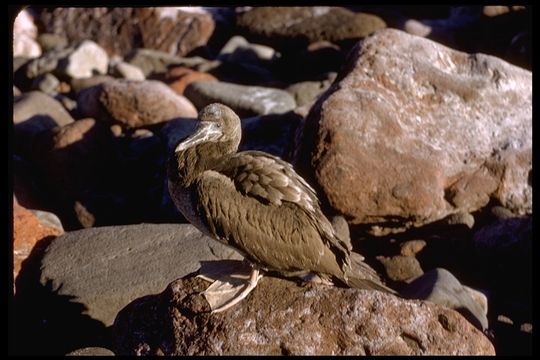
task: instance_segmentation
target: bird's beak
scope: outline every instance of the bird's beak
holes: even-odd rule
[[[186,149],[201,143],[210,141],[214,141],[221,137],[223,133],[218,123],[215,122],[201,121],[197,127],[193,135],[190,136],[186,139],[178,144],[175,150],[175,153]]]

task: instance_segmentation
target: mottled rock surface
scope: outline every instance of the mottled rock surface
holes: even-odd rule
[[[205,45],[214,30],[214,23],[210,14],[203,12],[188,12],[168,7],[156,8],[147,7],[143,8],[76,8],[53,8],[43,10],[38,17],[44,28],[47,32],[66,36],[69,42],[76,42],[88,39],[94,41],[104,48],[110,56],[115,55],[126,56],[133,50],[137,48],[146,48],[162,50],[174,55],[183,56],[199,46]],[[103,36],[113,34],[116,36]]]
[[[185,89],[184,94],[198,109],[215,102],[219,102],[230,107],[234,111],[241,117],[255,116],[276,113],[283,113],[295,109],[296,103],[290,94],[282,90],[271,88],[255,86],[247,86],[223,82],[217,82],[197,81],[192,83]]]
[[[371,231],[378,232],[423,225],[461,211],[470,212],[480,209],[493,200],[519,214],[531,213],[532,209],[532,185],[530,179],[532,151],[532,73],[481,53],[472,55],[455,51],[428,40],[410,35],[400,31],[387,29],[376,33],[354,48],[336,83],[312,109],[307,121],[304,154],[315,168],[315,175],[331,206],[349,218],[351,223],[379,223]]]
[[[209,284],[198,278],[181,279],[174,282],[161,294],[137,299],[120,312],[114,323],[114,350],[116,354],[146,355],[332,355],[463,354],[494,354],[493,346],[486,337],[456,312],[431,303],[405,300],[376,291],[337,288],[311,284],[303,287],[288,281],[265,276],[251,294],[239,304],[223,313],[208,314],[209,306],[200,293]]]
[[[140,81],[117,80],[108,81],[94,87],[88,88],[78,95],[78,107],[81,115],[119,124],[128,128],[135,128],[165,122],[178,117],[197,117],[197,111],[191,102],[184,97],[177,94],[163,83],[156,81]]]

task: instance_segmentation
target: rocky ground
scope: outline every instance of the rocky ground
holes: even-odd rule
[[[522,6],[383,6],[276,8],[32,8],[21,11],[14,24],[13,61],[13,137],[10,157],[13,171],[13,293],[10,353],[43,355],[204,354],[531,354],[532,346],[532,108],[531,8]],[[238,262],[242,256],[199,233],[173,206],[166,185],[165,162],[174,144],[193,130],[198,110],[214,101],[228,105],[242,118],[243,137],[240,148],[266,151],[287,160],[316,188],[327,216],[342,215],[341,231],[349,232],[352,245],[400,296],[371,291],[336,288],[269,276],[238,306],[219,315],[208,315],[208,305],[199,294],[208,284],[194,277],[202,262]]]

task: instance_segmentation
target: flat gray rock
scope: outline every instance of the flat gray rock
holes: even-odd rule
[[[296,103],[292,96],[285,91],[278,89],[255,86],[247,86],[223,82],[213,82],[197,81],[190,84],[185,90],[184,94],[199,110],[212,103],[218,102],[228,106],[236,112],[240,117],[244,117],[286,112],[292,110],[296,107]]]
[[[427,300],[456,310],[460,312],[472,323],[483,330],[488,328],[487,310],[487,301],[484,295],[479,292],[461,284],[455,276],[445,269],[437,268],[427,272],[410,283],[399,294],[407,298],[414,299]]]
[[[142,224],[138,225],[94,228],[67,233],[51,242],[42,260],[41,283],[52,282],[52,289],[58,289],[57,295],[74,297],[72,302],[81,303],[88,309],[84,313],[108,326],[112,324],[118,312],[129,303],[139,297],[163,291],[170,282],[197,270],[201,260],[233,259],[242,258],[236,252],[205,236],[189,224]]]

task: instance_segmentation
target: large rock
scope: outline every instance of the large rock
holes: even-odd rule
[[[70,43],[86,40],[94,41],[104,48],[110,56],[116,55],[125,56],[135,49],[140,48],[146,48],[162,50],[174,55],[185,55],[197,47],[205,45],[214,30],[214,22],[210,14],[203,11],[190,12],[185,9],[171,8],[76,8],[53,8],[43,10],[38,17],[42,24],[45,31],[66,36]],[[115,34],[115,36],[103,36],[103,34]]]
[[[286,49],[290,50],[296,47],[306,46],[312,42],[323,40],[338,43],[346,41],[354,41],[364,37],[375,31],[386,28],[385,22],[377,16],[361,13],[354,13],[344,8],[320,6],[312,6],[310,7],[256,7],[239,15],[237,19],[237,25],[250,38],[257,42],[265,43],[280,49]]]
[[[195,106],[200,109],[211,103],[218,102],[225,104],[235,111],[241,117],[263,115],[275,113],[284,113],[295,108],[296,104],[292,96],[283,90],[256,86],[247,86],[223,82],[217,82],[197,81],[192,83],[185,89],[184,93],[187,98],[192,101]]]
[[[116,80],[105,82],[99,85],[86,89],[80,93],[77,100],[79,112],[84,116],[92,117],[103,121],[116,122],[127,128],[135,128],[165,122],[178,117],[197,117],[197,111],[191,102],[184,97],[177,94],[166,85],[158,81],[141,81]]]
[[[110,347],[108,326],[112,324],[118,312],[136,298],[161,292],[171,281],[197,270],[201,260],[240,259],[236,252],[203,235],[190,224],[142,224],[126,226],[102,227],[69,232],[55,239],[42,252],[33,252],[30,262],[23,267],[17,282],[17,330],[18,354],[32,353],[61,355],[80,348],[89,346]]]
[[[54,240],[47,249],[42,261],[42,267],[40,281],[43,285],[52,280],[52,286],[55,290],[61,285],[58,294],[73,297],[87,308],[86,314],[108,326],[112,324],[118,311],[135,299],[142,296],[161,292],[171,281],[197,270],[201,260],[236,259],[242,258],[236,252],[205,236],[190,224],[142,224],[138,225],[92,228],[68,233]]]
[[[485,336],[454,311],[432,303],[400,299],[395,296],[376,291],[349,289],[316,285],[299,286],[292,282],[265,276],[248,297],[234,307],[222,313],[208,314],[209,305],[200,293],[206,286],[203,280],[195,278],[180,279],[174,282],[161,294],[138,299],[122,310],[116,318],[113,329],[115,354],[136,355],[366,355],[377,355],[494,354],[493,346]]]
[[[389,227],[400,229],[427,224],[458,212],[470,212],[480,209],[493,200],[519,214],[531,213],[532,209],[531,159],[532,155],[532,74],[496,58],[481,54],[470,55],[449,49],[431,41],[391,29],[378,32],[356,46],[336,83],[312,109],[307,121],[304,154],[314,167],[317,180],[332,206],[354,223],[378,223],[388,228],[372,227],[373,232],[385,232]]]

